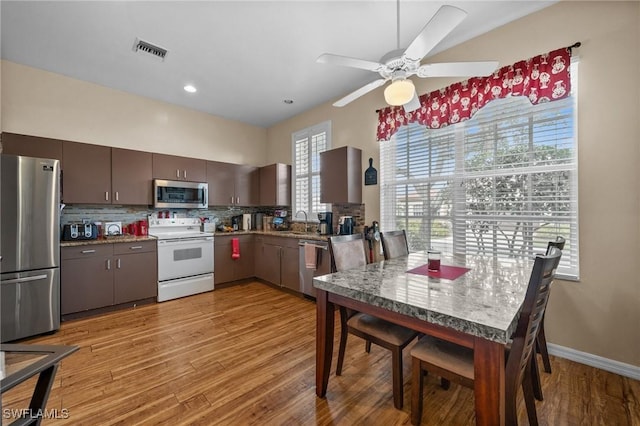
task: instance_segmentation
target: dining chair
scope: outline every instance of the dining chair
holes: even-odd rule
[[[553,247],[548,255],[538,255],[535,260],[519,319],[506,355],[505,384],[505,424],[517,425],[516,399],[518,387],[522,387],[530,425],[537,425],[537,419],[532,379],[533,369],[533,358],[535,354],[535,339],[547,304],[549,293],[562,252]],[[415,426],[421,423],[423,404],[423,371],[435,373],[443,378],[443,388],[447,388],[450,380],[467,387],[474,388],[474,354],[473,349],[461,346],[429,336],[424,336],[414,346],[411,351],[412,361],[412,386],[411,421]]]
[[[340,306],[341,332],[336,372],[337,376],[341,376],[348,334],[352,334],[366,340],[366,351],[369,352],[372,343],[390,350],[392,355],[392,375],[394,407],[401,410],[403,403],[403,377],[402,350],[417,336],[417,332],[370,315],[362,313]],[[329,237],[329,245],[334,266],[334,272],[339,272],[366,265],[366,249],[364,244],[365,240],[362,234]]]
[[[382,233],[380,235],[384,257],[385,260],[407,255],[409,254],[407,239],[405,230],[399,230],[395,231],[390,231]]]

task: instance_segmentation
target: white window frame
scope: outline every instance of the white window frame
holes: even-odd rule
[[[331,121],[326,121],[292,133],[291,145],[292,153],[292,192],[291,196],[292,204],[292,221],[302,221],[305,219],[301,216],[295,217],[297,211],[302,210],[307,213],[308,222],[318,222],[317,213],[331,210],[331,204],[319,204],[320,185],[319,154],[322,151],[331,149]],[[298,171],[297,162],[298,155],[296,141],[306,139],[310,142],[315,137],[324,133],[325,137],[325,149],[317,152],[313,152],[313,143],[307,143],[308,150],[307,155],[311,164],[306,173]],[[302,179],[306,180],[306,184],[310,189],[306,200],[298,200],[297,195],[299,191],[298,184]],[[321,207],[313,208],[314,204]]]
[[[497,168],[493,169],[465,170],[465,156],[470,152],[465,145],[466,124],[484,115],[482,109],[469,121],[434,130],[414,124],[399,130],[390,140],[381,142],[381,231],[389,231],[411,223],[421,223],[415,247],[411,247],[411,237],[409,241],[411,249],[423,249],[420,245],[426,244],[450,253],[476,253],[481,246],[467,246],[468,237],[467,220],[473,220],[473,216],[466,216],[470,210],[466,200],[466,185],[476,179],[489,179],[505,175],[533,176],[537,173],[562,172],[568,174],[569,180],[563,180],[570,189],[568,202],[571,206],[569,215],[560,214],[552,215],[550,220],[569,234],[557,276],[564,279],[579,280],[578,188],[577,81],[577,61],[573,61],[571,69],[573,91],[571,98],[549,104],[550,109],[561,101],[572,106],[572,160],[568,163],[544,165],[517,165],[510,169]],[[408,208],[420,193],[419,188],[431,188],[437,182],[445,182],[450,195],[446,208],[431,215],[426,207],[423,215],[417,218]],[[496,215],[490,212],[485,221],[491,229],[483,238],[487,238],[488,245],[480,250],[485,254],[501,260],[513,259],[514,251],[507,255],[503,243],[493,227],[509,226],[509,221],[515,217]],[[417,136],[415,149],[434,149],[448,149],[444,153],[449,156],[450,164],[444,169],[431,169],[423,162],[431,157],[422,153],[420,157],[411,159],[411,145],[408,152],[395,149],[396,135],[405,139]],[[533,228],[522,231],[523,245],[515,256],[528,257],[546,250],[546,243],[540,235],[533,235],[543,228],[534,228],[542,217],[527,213],[531,208],[525,207],[520,217],[525,218],[523,223],[530,221]],[[433,236],[431,227],[437,222],[441,224],[451,223],[451,238],[439,240]],[[409,175],[397,168],[405,164],[417,167],[422,176],[417,178],[412,170]],[[429,199],[434,189],[423,191],[421,196]],[[535,106],[519,116],[530,117]],[[439,139],[440,145],[429,145],[432,138]],[[529,121],[530,133],[538,122]],[[553,240],[552,232],[548,230],[548,234],[541,234]],[[404,209],[399,204],[404,201]]]

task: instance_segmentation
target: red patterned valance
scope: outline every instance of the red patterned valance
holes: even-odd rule
[[[419,96],[421,107],[413,112],[406,112],[402,106],[387,107],[380,110],[377,134],[377,141],[388,140],[400,126],[416,122],[431,128],[438,128],[469,119],[481,108],[491,100],[510,96],[527,96],[532,104],[557,100],[567,97],[570,93],[571,85],[569,72],[570,58],[570,48],[562,48],[499,69],[488,77],[474,77],[439,90]]]

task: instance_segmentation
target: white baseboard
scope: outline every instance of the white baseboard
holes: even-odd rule
[[[580,351],[554,344],[548,343],[547,344],[549,354],[604,370],[640,381],[640,367],[612,360],[606,358]]]

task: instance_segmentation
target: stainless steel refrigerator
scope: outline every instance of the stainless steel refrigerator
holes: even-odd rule
[[[0,270],[1,274],[0,289],[1,310],[0,315],[0,338],[2,343],[60,329],[60,273],[59,268],[60,210],[60,166],[58,160],[6,155],[2,154],[0,168],[0,224],[1,254]]]

